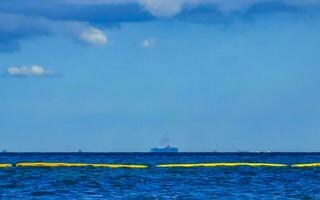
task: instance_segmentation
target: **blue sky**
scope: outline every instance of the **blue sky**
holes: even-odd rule
[[[145,151],[159,144],[165,138],[169,138],[171,144],[185,151],[227,151],[250,150],[293,151],[319,151],[320,131],[320,94],[317,89],[320,84],[320,1],[280,0],[276,1],[262,0],[227,1],[217,0],[123,0],[119,1],[107,0],[59,0],[55,1],[43,0],[2,0],[0,5],[0,149],[11,151],[96,151]]]

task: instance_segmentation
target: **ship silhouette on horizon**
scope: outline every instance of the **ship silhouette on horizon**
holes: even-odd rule
[[[151,147],[150,152],[155,153],[177,153],[179,151],[178,148],[174,147],[172,147],[169,145],[168,145],[164,147],[158,147],[152,148]]]

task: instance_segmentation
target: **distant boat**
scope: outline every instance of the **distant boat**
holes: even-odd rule
[[[150,149],[150,152],[155,153],[176,153],[178,152],[178,148],[172,147],[169,145],[168,146],[161,148],[156,148],[158,147]]]

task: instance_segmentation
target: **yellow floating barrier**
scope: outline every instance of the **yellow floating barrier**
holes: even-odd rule
[[[148,168],[148,166],[144,165],[134,165],[118,164],[90,164],[90,166],[95,167],[100,167],[115,168]]]
[[[134,165],[116,164],[96,164],[78,163],[57,163],[39,162],[31,162],[29,163],[16,163],[16,166],[19,167],[98,167],[117,168],[146,168],[149,166],[143,165]]]
[[[26,163],[28,162],[24,163],[16,163],[16,166],[19,167],[78,167],[89,166],[88,164],[82,163],[56,163],[40,162],[30,162]]]
[[[294,164],[290,166],[292,167],[320,167],[320,163],[307,163],[303,164]]]
[[[158,167],[164,168],[169,167],[186,167],[184,168],[193,167],[232,167],[241,166],[260,167],[286,167],[289,165],[283,164],[265,163],[196,163],[192,164],[162,164],[155,166]]]
[[[0,164],[0,168],[5,168],[12,167],[12,164]]]

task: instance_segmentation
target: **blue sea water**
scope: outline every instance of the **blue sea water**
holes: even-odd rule
[[[188,168],[155,168],[156,164],[177,163],[231,162],[261,162],[290,164],[320,162],[320,154],[316,153],[188,153],[166,154],[136,153],[0,153],[0,163],[34,162],[38,161],[53,162],[109,163],[138,164],[145,164],[151,167],[144,169],[119,169],[84,167],[56,167],[52,168],[32,167],[22,167],[0,168],[0,199],[320,199],[320,168],[264,167],[220,167],[208,168],[204,167]]]

